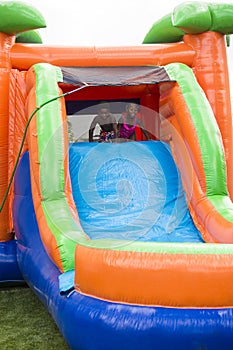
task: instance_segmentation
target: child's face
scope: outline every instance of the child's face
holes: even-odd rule
[[[110,114],[108,109],[106,108],[101,108],[99,111],[99,117],[100,115],[101,119],[105,119],[104,120],[108,118],[109,114]]]
[[[137,105],[133,104],[129,104],[127,108],[128,113],[130,117],[134,117],[137,113],[138,112],[138,108]]]

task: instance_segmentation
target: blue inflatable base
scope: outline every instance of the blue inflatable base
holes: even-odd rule
[[[61,294],[59,290],[59,272],[46,253],[40,238],[32,201],[29,168],[29,156],[25,153],[16,172],[15,183],[15,198],[13,208],[15,231],[18,238],[17,245],[17,253],[19,266],[26,281],[43,303],[51,314],[68,344],[72,350],[127,350],[152,350],[156,349],[163,350],[191,350],[206,349],[210,350],[231,349],[233,342],[233,308],[202,309],[140,306],[115,303],[105,301],[85,296],[73,291],[68,294]],[[27,221],[22,218],[28,217]]]
[[[11,240],[11,241],[4,242],[0,242],[0,283],[8,283],[15,284],[22,283],[24,280],[18,266],[16,251],[16,246],[17,242],[15,240]]]

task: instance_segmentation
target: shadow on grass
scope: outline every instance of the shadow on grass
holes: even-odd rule
[[[1,285],[0,292],[0,325],[0,350],[69,350],[69,348],[61,334],[56,324],[42,303],[32,291],[32,290],[25,285],[18,285],[14,287],[10,287],[9,285]]]

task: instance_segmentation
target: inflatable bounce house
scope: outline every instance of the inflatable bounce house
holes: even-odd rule
[[[111,47],[60,47],[43,45],[37,30],[46,26],[43,16],[33,7],[17,1],[0,1],[0,119],[0,191],[1,201],[0,224],[0,282],[26,281],[51,314],[70,348],[74,350],[109,350],[232,349],[233,339],[233,149],[232,118],[227,51],[229,36],[233,31],[233,4],[194,2],[183,3],[174,8],[173,12],[154,23],[139,46]],[[132,142],[69,142],[67,116],[97,105],[100,101],[109,101],[113,106],[130,101],[140,104],[142,121],[151,136],[150,140],[138,139]]]

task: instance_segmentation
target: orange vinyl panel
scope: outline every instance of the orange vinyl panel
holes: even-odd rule
[[[131,66],[154,65],[165,65],[174,62],[174,52],[176,57],[176,60],[190,66],[192,65],[194,54],[190,46],[180,42],[178,43],[155,45],[143,45],[119,47],[63,47],[65,46],[52,47],[44,45],[22,44],[15,44],[11,50],[11,58],[12,66],[21,70],[24,69],[28,69],[34,64],[44,62],[59,66]]]
[[[9,100],[9,147],[8,156],[8,181],[10,181],[16,162],[22,141],[24,132],[26,125],[27,121],[25,112],[26,96],[26,91],[25,78],[26,72],[20,72],[17,70],[11,70],[10,77]],[[12,207],[14,187],[12,183],[9,194],[9,217],[10,227],[14,228],[13,227],[12,218]],[[25,140],[22,152],[22,155],[27,148],[27,142]]]
[[[0,89],[1,93],[0,114],[0,180],[0,201],[2,201],[6,193],[7,188],[8,184],[8,138],[9,116],[9,79],[11,66],[9,58],[9,51],[14,42],[14,36],[10,36],[0,32]],[[9,203],[8,198],[0,214],[0,241],[6,241],[12,238],[11,231],[12,227],[9,221]]]
[[[161,305],[175,307],[216,307],[220,306],[233,305],[233,283],[232,274],[233,272],[232,255],[219,255],[216,261],[216,254],[190,254],[175,254],[122,251],[96,249],[80,246],[76,246],[75,287],[78,292],[99,298],[117,302],[129,303],[147,305]]]

